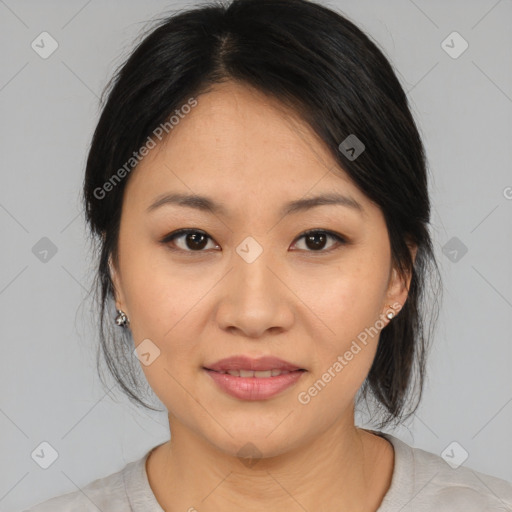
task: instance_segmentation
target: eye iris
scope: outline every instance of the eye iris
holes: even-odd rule
[[[207,238],[204,234],[200,233],[187,233],[186,236],[186,240],[187,246],[191,249],[199,250],[205,247],[207,243]]]
[[[322,233],[313,233],[308,235],[307,235],[305,239],[307,247],[310,249],[321,249],[325,246],[326,238],[327,238],[326,234]],[[318,242],[319,237],[321,240],[319,244]],[[312,242],[311,244],[309,243]]]

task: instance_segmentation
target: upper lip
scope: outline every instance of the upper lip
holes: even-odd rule
[[[240,370],[265,371],[265,370],[278,369],[284,371],[293,371],[301,369],[300,367],[278,358],[271,356],[266,356],[258,358],[253,358],[242,355],[222,359],[214,363],[205,366],[206,369],[217,371]]]

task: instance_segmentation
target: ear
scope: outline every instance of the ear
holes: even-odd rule
[[[114,297],[117,309],[120,309],[127,313],[126,308],[124,297],[122,290],[122,285],[120,276],[114,265],[110,256],[109,255],[108,265],[111,278],[114,288]]]
[[[405,278],[399,275],[397,269],[393,267],[389,281],[386,297],[386,302],[382,307],[388,312],[390,305],[396,316],[407,300],[408,293],[412,277],[412,269]],[[408,244],[412,260],[414,265],[417,252],[417,246]]]

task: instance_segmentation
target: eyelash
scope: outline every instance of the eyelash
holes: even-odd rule
[[[208,251],[202,250],[186,250],[169,246],[169,243],[182,236],[189,234],[202,234],[207,236],[210,240],[214,240],[203,231],[189,228],[183,228],[167,235],[160,241],[171,250],[190,254],[192,255],[196,253],[200,254]],[[340,248],[340,245],[347,245],[349,242],[343,237],[337,233],[327,230],[320,230],[316,229],[307,231],[298,236],[294,244],[298,242],[301,239],[309,235],[324,234],[334,239],[338,242],[339,246],[334,246],[326,250],[306,250],[304,251],[313,254],[318,253],[322,254],[329,253]]]

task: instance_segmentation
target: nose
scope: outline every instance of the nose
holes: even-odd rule
[[[275,334],[289,330],[294,322],[293,294],[287,285],[282,266],[278,265],[270,256],[270,251],[264,250],[255,261],[249,263],[235,252],[233,256],[233,267],[223,281],[220,299],[216,312],[216,320],[221,329],[250,338],[261,338],[266,332]]]

